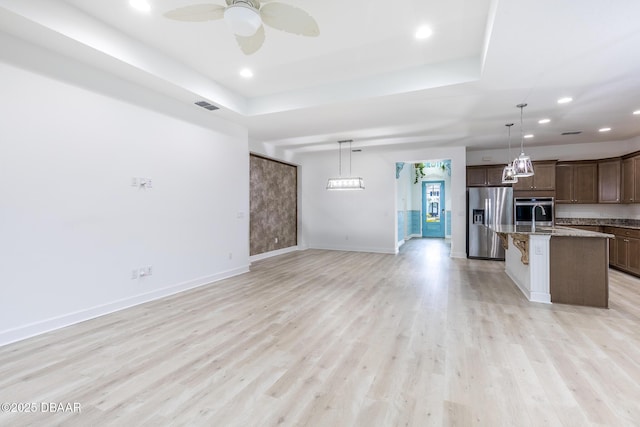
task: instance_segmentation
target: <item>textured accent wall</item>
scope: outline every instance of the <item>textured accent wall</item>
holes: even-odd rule
[[[297,245],[297,167],[251,154],[250,159],[250,255],[256,255]]]

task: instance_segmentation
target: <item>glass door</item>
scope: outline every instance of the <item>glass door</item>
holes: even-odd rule
[[[444,185],[444,181],[424,181],[422,184],[422,237],[445,237],[445,208]]]

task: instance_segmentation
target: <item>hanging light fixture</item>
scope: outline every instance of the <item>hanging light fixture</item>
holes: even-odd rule
[[[351,176],[351,146],[352,140],[344,140],[342,141],[338,141],[339,145],[339,177],[335,178],[329,178],[326,188],[328,190],[365,190],[363,178]],[[343,143],[349,143],[349,177],[342,177],[342,164],[341,160],[342,158],[341,151]]]
[[[514,160],[513,164],[515,171],[515,177],[528,177],[534,175],[534,171],[533,166],[531,160],[529,156],[525,155],[523,146],[524,144],[523,121],[523,109],[528,105],[525,103],[521,104],[517,104],[517,108],[520,108],[521,112],[520,116],[521,128],[521,154]]]
[[[504,125],[508,127],[508,163],[503,170],[502,179],[502,184],[514,184],[518,182],[518,178],[516,175],[515,169],[512,162],[510,161],[511,157],[511,134],[510,130],[514,123],[509,123]]]

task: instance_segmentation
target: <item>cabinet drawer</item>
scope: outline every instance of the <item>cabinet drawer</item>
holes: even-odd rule
[[[602,232],[609,234],[613,234],[617,237],[623,237],[640,238],[640,230],[620,227],[605,226]]]
[[[618,234],[625,237],[640,238],[640,230],[634,229],[620,228],[616,228],[617,230],[616,234]]]

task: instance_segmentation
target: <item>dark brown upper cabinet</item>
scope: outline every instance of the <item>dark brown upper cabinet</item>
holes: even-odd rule
[[[539,162],[533,162],[534,171],[534,175],[530,177],[518,178],[518,182],[513,185],[514,191],[524,190],[547,191],[551,191],[555,190],[556,180],[556,161],[541,161]]]
[[[598,160],[598,203],[621,203],[621,179],[622,161],[619,157],[614,159]]]
[[[622,161],[622,199],[623,203],[640,203],[640,154],[636,154],[628,157],[624,157]]]
[[[502,173],[505,165],[491,165],[487,166],[467,166],[467,187],[501,186],[508,184],[502,184]]]
[[[593,204],[598,203],[598,165],[596,161],[581,161],[579,162],[558,162],[556,166],[556,203],[572,203]]]

